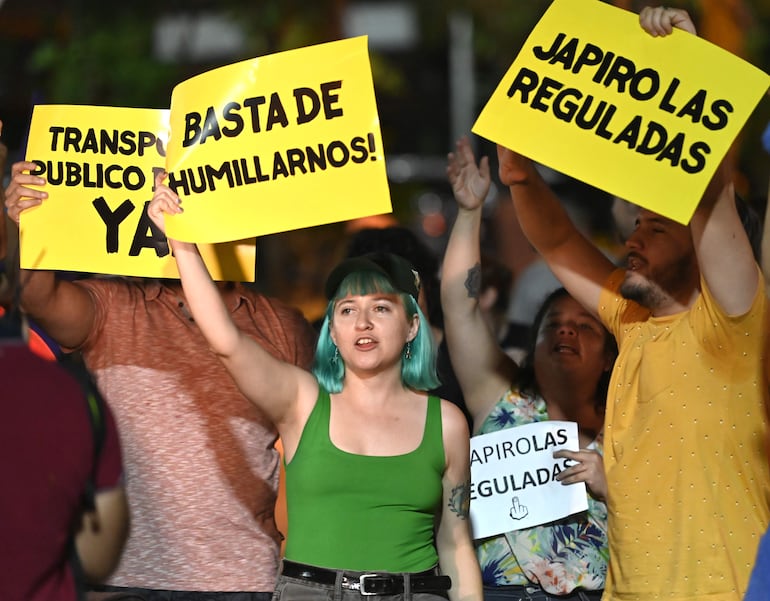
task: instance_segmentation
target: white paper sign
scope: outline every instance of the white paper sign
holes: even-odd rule
[[[531,527],[550,522],[588,509],[585,483],[563,485],[555,479],[556,475],[574,463],[568,459],[553,459],[553,452],[560,449],[579,451],[577,423],[562,421],[543,421],[472,437],[471,442],[471,492],[470,515],[474,539],[480,539],[510,531]]]

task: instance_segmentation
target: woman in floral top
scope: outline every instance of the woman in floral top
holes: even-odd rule
[[[601,599],[608,559],[606,528],[606,488],[601,457],[601,435],[609,374],[617,352],[612,336],[562,288],[551,294],[544,302],[535,319],[526,356],[519,366],[504,352],[485,323],[479,304],[481,206],[490,186],[489,164],[486,157],[477,165],[468,140],[463,138],[449,157],[447,172],[459,207],[444,259],[441,288],[447,341],[454,368],[462,388],[467,408],[473,418],[474,434],[484,434],[543,420],[561,420],[577,422],[580,452],[558,451],[555,456],[573,459],[576,464],[556,476],[564,484],[584,481],[589,492],[588,511],[555,522],[475,541],[487,600]]]

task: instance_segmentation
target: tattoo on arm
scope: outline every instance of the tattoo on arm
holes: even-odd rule
[[[448,505],[449,509],[461,519],[468,519],[469,515],[470,497],[470,482],[466,481],[452,489]]]
[[[476,263],[473,267],[468,270],[465,285],[468,292],[468,297],[478,299],[480,294],[481,284],[481,267],[480,263]]]

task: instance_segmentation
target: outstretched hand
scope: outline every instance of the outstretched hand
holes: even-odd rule
[[[685,10],[660,6],[661,7],[647,7],[643,8],[639,15],[640,24],[644,30],[654,37],[669,35],[675,27],[696,35],[695,27],[689,15]]]
[[[148,215],[156,226],[165,234],[165,214],[171,214],[172,215],[182,213],[181,200],[177,194],[166,185],[162,183],[168,174],[164,171],[158,173],[155,178],[155,191],[151,202],[148,207]]]
[[[452,187],[455,198],[460,208],[468,210],[478,209],[483,203],[489,191],[491,179],[488,156],[483,157],[478,165],[469,141],[467,137],[463,137],[456,143],[456,152],[448,154],[447,176]]]

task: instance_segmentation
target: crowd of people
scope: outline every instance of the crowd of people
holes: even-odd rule
[[[442,260],[426,255],[406,227],[363,231],[352,240],[345,259],[331,269],[324,290],[328,305],[321,320],[312,325],[295,309],[239,283],[215,283],[194,243],[168,238],[181,278],[177,281],[108,277],[63,278],[51,271],[21,269],[11,275],[0,331],[0,366],[6,385],[2,467],[9,491],[0,500],[4,569],[0,598],[13,600],[268,601],[350,601],[370,596],[397,601],[531,601],[756,600],[767,598],[770,560],[770,438],[767,409],[767,289],[753,237],[761,231],[736,197],[730,163],[722,162],[687,226],[640,207],[632,207],[634,227],[624,233],[626,258],[620,267],[584,235],[531,160],[501,146],[497,153],[499,181],[508,188],[521,231],[560,285],[543,294],[522,348],[510,353],[501,324],[512,282],[482,250],[482,208],[492,180],[489,157],[475,157],[470,139],[462,138],[448,157],[447,174],[458,210]],[[554,477],[564,486],[583,485],[588,509],[551,522],[475,539],[471,528],[471,438],[551,419],[576,423],[579,449],[554,451],[569,466]],[[32,174],[34,162],[14,163],[4,203],[13,228],[27,211],[49,200],[45,179]],[[696,33],[689,15],[681,9],[643,8],[639,24],[651,35],[668,35],[674,27]],[[184,200],[165,184],[166,173],[157,174],[148,216],[163,233],[166,216],[184,213]],[[22,328],[32,322],[60,352],[41,359],[22,342]],[[287,525],[275,524],[279,477],[285,478]]]

